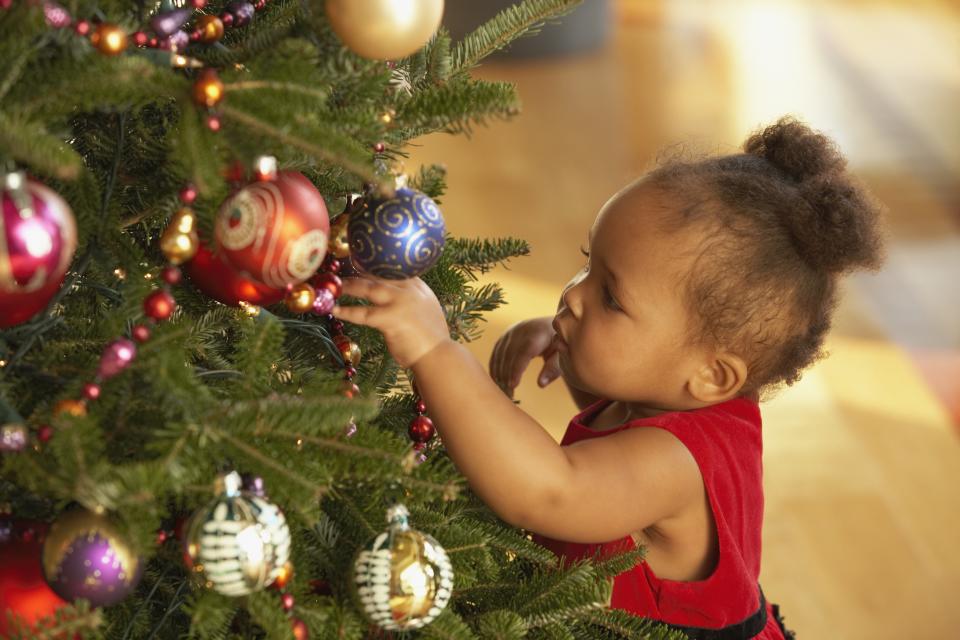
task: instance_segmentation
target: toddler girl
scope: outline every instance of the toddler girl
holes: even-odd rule
[[[556,316],[521,322],[501,337],[491,357],[491,378],[465,347],[451,340],[441,306],[422,280],[388,281],[365,277],[344,280],[344,292],[373,304],[335,308],[338,318],[378,328],[399,365],[411,368],[448,453],[476,492],[503,520],[536,533],[538,540],[568,560],[643,544],[645,561],[615,579],[611,606],[670,624],[694,638],[775,640],[789,635],[759,588],[762,493],[760,394],[798,380],[803,369],[818,359],[836,302],[838,277],[854,268],[878,268],[882,258],[878,210],[844,171],[845,161],[828,138],[789,118],[748,138],[742,154],[663,165],[613,196],[602,208],[589,234],[585,267],[564,287]],[[560,445],[532,418],[516,406],[494,381],[510,392],[534,356],[546,359],[541,386],[561,375],[582,411],[573,418]]]

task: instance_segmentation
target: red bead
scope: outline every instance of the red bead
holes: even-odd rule
[[[341,384],[341,395],[347,398],[352,399],[360,394],[360,388],[349,380],[344,380]]]
[[[91,26],[88,20],[82,20],[77,22],[74,28],[75,32],[76,33],[81,36],[85,36],[89,34]]]
[[[148,42],[148,47],[153,48],[158,48],[159,44],[159,40],[155,37],[151,37]]]
[[[334,298],[339,298],[342,293],[342,279],[334,273],[327,273],[323,273],[313,278],[312,283],[316,288],[323,288],[328,290],[332,293]]]
[[[346,379],[352,379],[356,375],[357,371],[353,366],[347,366],[344,371]]]
[[[179,268],[172,266],[168,266],[163,269],[161,276],[166,284],[175,285],[181,281],[182,277],[182,273]]]
[[[191,33],[189,37],[191,42],[196,42],[200,41],[203,36],[203,32],[199,30],[196,30]]]
[[[220,18],[223,23],[225,27],[229,27],[233,25],[234,17],[231,13],[227,12],[223,12],[220,16]]]
[[[194,9],[202,9],[206,6],[207,2],[207,0],[192,0],[191,5]]]
[[[196,188],[192,185],[188,184],[181,189],[179,193],[179,197],[182,203],[188,205],[192,204],[196,200],[197,194]]]
[[[138,31],[133,34],[133,39],[135,44],[139,47],[143,47],[147,45],[149,41],[147,34],[141,31]]]
[[[38,428],[37,435],[38,439],[42,442],[46,442],[50,440],[54,432],[53,427],[47,424],[43,424]]]
[[[147,296],[143,304],[144,311],[147,316],[155,320],[160,321],[168,319],[173,313],[176,307],[176,303],[173,297],[169,292],[162,290],[156,290]]]
[[[266,0],[259,0],[259,1],[255,3],[254,8],[255,6],[255,10],[259,11],[264,9],[266,5]]]
[[[150,329],[146,325],[138,324],[133,327],[131,333],[133,338],[138,342],[143,343],[149,340],[151,334]]]
[[[292,629],[295,640],[309,640],[309,630],[305,622],[299,619],[292,619]]]
[[[422,414],[426,412],[426,406],[425,404],[422,400],[418,400],[416,404],[416,411],[421,414]]]
[[[216,115],[209,115],[206,121],[207,127],[212,131],[216,132],[220,130],[221,126],[221,119]]]
[[[331,254],[328,254],[321,268],[322,271],[328,271],[335,274],[339,273],[341,268],[341,264],[339,260]]]
[[[417,443],[425,443],[431,439],[435,432],[434,426],[432,420],[426,416],[421,415],[414,418],[409,425],[408,432],[410,439]]]
[[[161,545],[168,539],[169,535],[167,531],[161,529],[157,532],[156,539],[156,543],[158,546]]]
[[[331,323],[331,328],[336,332],[340,332],[343,330],[344,326],[341,320],[333,320]]]
[[[281,596],[281,600],[284,611],[288,612],[291,611],[294,606],[295,602],[293,594],[286,593]]]
[[[92,383],[86,383],[83,388],[83,396],[89,400],[96,400],[99,398],[101,391],[99,385]]]
[[[381,153],[385,151],[385,144],[382,142],[378,142],[373,145],[373,150],[377,153]]]

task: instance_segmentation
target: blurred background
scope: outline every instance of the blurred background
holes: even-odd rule
[[[519,118],[477,129],[470,140],[437,134],[418,141],[407,168],[434,161],[448,166],[449,191],[441,201],[450,232],[461,237],[517,236],[530,242],[533,253],[487,275],[505,287],[509,304],[490,315],[486,334],[471,349],[486,364],[496,337],[517,320],[554,313],[561,287],[582,265],[579,248],[600,206],[619,188],[648,169],[661,151],[677,144],[707,152],[733,153],[751,131],[789,112],[832,136],[847,154],[852,168],[887,206],[891,241],[884,271],[850,278],[828,346],[832,356],[809,370],[801,382],[764,405],[766,508],[762,584],[802,639],[960,638],[960,548],[960,144],[960,5],[954,0],[589,0],[576,13],[476,70],[479,77],[516,83],[525,108]],[[559,382],[541,391],[535,383],[542,361],[533,362],[516,394],[522,406],[559,438],[576,409]],[[448,0],[445,22],[456,35],[470,29],[506,3]]]

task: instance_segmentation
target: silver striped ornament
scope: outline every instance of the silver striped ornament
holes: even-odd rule
[[[187,529],[186,542],[186,560],[194,571],[205,579],[207,587],[227,596],[243,596],[265,588],[274,582],[289,559],[291,539],[290,531],[282,511],[269,500],[240,489],[242,481],[239,474],[232,472],[221,477],[218,482],[220,495],[193,515]]]
[[[356,595],[366,615],[375,624],[386,631],[407,631],[421,628],[435,619],[447,605],[452,593],[454,576],[451,563],[443,547],[430,535],[411,529],[408,524],[408,510],[398,503],[388,511],[389,529],[378,536],[358,554],[354,564]]]

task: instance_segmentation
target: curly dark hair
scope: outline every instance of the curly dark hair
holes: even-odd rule
[[[831,139],[788,116],[748,137],[744,145],[744,153],[691,161],[670,161],[653,170],[643,181],[662,190],[679,203],[677,216],[665,223],[669,230],[683,230],[697,224],[705,238],[687,280],[686,298],[697,320],[690,329],[690,340],[723,345],[745,359],[749,372],[742,393],[767,393],[799,381],[803,370],[824,356],[823,345],[837,301],[839,277],[856,269],[878,270],[883,261],[884,236],[881,227],[881,209],[846,171],[846,161]]]

